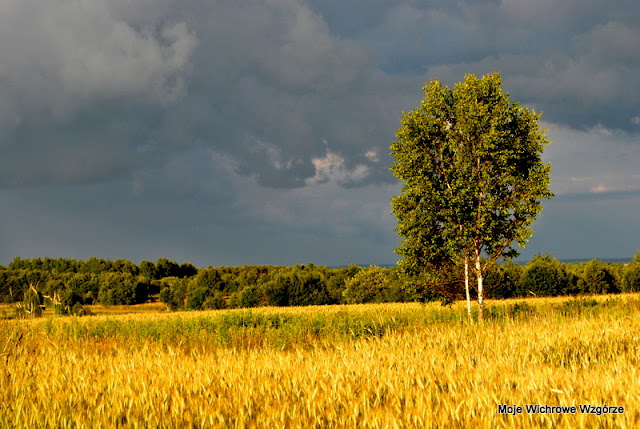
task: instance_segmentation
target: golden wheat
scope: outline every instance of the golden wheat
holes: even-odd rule
[[[586,317],[554,317],[554,313],[539,312],[535,317],[506,319],[480,327],[464,324],[464,311],[459,311],[460,322],[409,325],[377,335],[363,336],[348,340],[319,335],[281,350],[260,340],[261,330],[246,330],[242,346],[221,346],[214,341],[215,334],[203,328],[181,341],[162,341],[152,338],[118,335],[101,338],[52,334],[51,328],[66,324],[137,323],[143,330],[144,324],[164,320],[183,320],[235,313],[228,312],[107,316],[97,316],[80,320],[70,317],[46,321],[5,321],[0,328],[0,427],[231,427],[322,428],[331,427],[386,428],[425,427],[564,427],[640,427],[640,315],[637,310],[618,312],[603,312]],[[381,321],[414,313],[416,321],[426,312],[448,311],[435,305],[424,307],[417,304],[385,304],[377,305],[254,310],[253,314],[322,317],[329,318],[346,313]],[[498,415],[497,404],[614,405],[625,406],[625,414],[600,416],[578,412],[574,415],[538,414]],[[543,308],[560,300],[529,301],[534,308]]]

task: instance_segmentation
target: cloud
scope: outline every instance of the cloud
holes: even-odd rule
[[[197,264],[323,262],[391,262],[396,241],[388,198],[400,190],[389,170],[392,160],[388,154],[402,111],[419,106],[424,81],[435,77],[452,86],[467,73],[483,74],[499,70],[512,99],[544,113],[544,124],[554,142],[543,155],[552,164],[552,189],[556,193],[538,222],[531,251],[562,251],[571,257],[572,240],[584,248],[606,241],[595,230],[614,231],[606,238],[608,250],[629,253],[638,236],[631,233],[637,214],[640,105],[640,59],[635,44],[640,26],[635,1],[552,0],[484,0],[409,2],[374,0],[240,0],[224,2],[182,2],[175,0],[7,0],[0,3],[0,199],[3,208],[1,257],[54,255],[192,259]],[[596,232],[582,242],[577,237],[589,228]]]
[[[640,90],[637,55],[632,47],[639,28],[619,6],[569,1],[555,7],[554,15],[521,1],[400,3],[350,1],[345,3],[291,0],[184,3],[173,0],[128,2],[123,0],[89,2],[27,0],[6,2],[0,18],[0,47],[3,53],[0,76],[0,187],[88,183],[130,177],[140,170],[162,167],[172,156],[202,143],[234,160],[235,172],[255,178],[263,187],[297,188],[321,180],[326,139],[343,160],[344,171],[359,169],[358,178],[337,179],[345,186],[363,186],[370,183],[392,183],[387,153],[402,110],[418,105],[422,81],[435,76],[451,84],[469,72],[484,73],[502,69],[506,89],[519,101],[545,111],[545,120],[586,130],[600,123],[607,128],[638,132],[634,119],[640,110],[636,95]],[[362,11],[354,20],[342,19],[343,8]]]
[[[328,150],[324,157],[313,158],[312,162],[315,168],[315,176],[307,181],[307,183],[323,183],[329,181],[333,181],[340,184],[345,184],[356,183],[366,178],[369,174],[369,169],[366,165],[359,164],[350,170],[345,165],[345,159],[339,155]]]
[[[0,45],[4,56],[0,71],[3,111],[13,110],[20,120],[36,119],[43,122],[48,120],[67,121],[88,103],[125,97],[137,97],[152,103],[171,103],[185,94],[185,79],[191,56],[197,44],[197,39],[185,22],[161,23],[148,22],[137,29],[123,17],[115,16],[105,2],[51,1],[45,3],[33,0],[11,2],[2,15],[0,29]]]
[[[322,138],[340,142],[347,164],[364,152],[363,145],[380,149],[388,145],[392,137],[384,121],[371,126],[371,118],[377,116],[382,95],[393,88],[387,80],[380,93],[372,90],[382,79],[376,76],[369,50],[359,43],[332,35],[325,21],[305,3],[297,0],[249,1],[185,5],[177,1],[108,2],[52,1],[10,2],[1,15],[0,42],[4,60],[0,66],[0,186],[9,187],[116,180],[145,168],[159,168],[173,155],[203,143],[236,160],[237,172],[253,177],[266,187],[297,187],[316,174],[312,160],[323,154]],[[390,180],[390,175],[370,175],[370,180]]]
[[[462,79],[466,73],[484,74],[495,71],[502,71],[506,88],[515,99],[545,112],[547,120],[567,124],[575,128],[589,128],[599,121],[607,127],[632,131],[629,119],[640,110],[636,94],[640,93],[640,55],[635,47],[639,29],[638,15],[630,12],[630,2],[606,4],[596,1],[567,0],[561,3],[547,1],[532,3],[522,0],[505,0],[498,2],[491,1],[435,2],[407,2],[387,4],[381,17],[377,14],[355,38],[372,47],[384,58],[383,68],[392,75],[413,73],[426,79],[437,78],[450,85]]]
[[[216,265],[320,263],[335,265],[354,263],[389,263],[395,260],[393,252],[398,243],[390,210],[389,198],[400,190],[398,185],[365,185],[358,188],[346,188],[333,181],[310,183],[303,187],[286,190],[260,187],[252,177],[236,173],[233,159],[203,146],[172,156],[162,168],[138,173],[132,180],[67,187],[55,186],[0,191],[0,203],[4,208],[1,229],[0,263],[6,264],[14,257],[60,256],[86,259],[90,256],[139,260],[166,257],[180,261],[190,261],[200,266]]]
[[[547,147],[544,154],[544,159],[551,163],[552,189],[558,196],[596,194],[603,197],[609,194],[619,196],[640,191],[640,177],[637,173],[637,163],[640,158],[640,148],[635,137],[620,130],[608,129],[599,124],[587,130],[577,130],[563,125],[544,122],[543,127],[548,128],[548,138],[555,143]]]

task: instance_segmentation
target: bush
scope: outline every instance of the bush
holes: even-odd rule
[[[203,288],[209,290],[213,293],[213,292],[218,290],[222,290],[224,286],[222,280],[220,273],[215,268],[210,268],[208,269],[200,270],[194,278],[193,280],[195,288]]]
[[[24,293],[24,299],[22,303],[17,310],[17,316],[34,317],[38,317],[42,316],[43,310],[42,306],[43,302],[43,298],[41,293],[36,291],[32,286]]]
[[[289,278],[278,273],[269,281],[263,284],[261,288],[266,298],[266,305],[275,306],[289,306],[289,286],[290,280]]]
[[[172,311],[179,309],[184,308],[187,295],[187,284],[188,280],[175,277],[168,277],[158,281],[161,288],[159,294],[159,299]]]
[[[517,295],[519,282],[523,272],[523,268],[521,265],[511,262],[509,262],[498,266],[492,265],[489,269],[485,276],[484,285],[487,292],[487,298],[502,299],[511,298]]]
[[[385,294],[389,294],[389,282],[386,270],[376,266],[371,266],[358,272],[354,277],[347,281],[345,285],[344,296],[347,303],[353,304],[358,303],[379,302],[383,302],[385,298]]]
[[[71,311],[71,315],[72,314],[76,316],[84,316],[93,315],[93,314],[89,309],[85,308],[78,302],[72,307]]]
[[[203,304],[203,309],[223,309],[227,308],[227,303],[223,293],[218,291],[217,290],[214,294],[206,298]]]
[[[640,263],[632,263],[624,267],[622,278],[622,283],[621,288],[623,292],[636,292],[640,291]]]
[[[519,293],[523,296],[533,294],[539,296],[553,296],[567,294],[569,284],[566,269],[562,263],[550,255],[540,255],[538,254],[526,265],[519,283]]]
[[[261,305],[261,292],[257,286],[248,286],[243,289],[238,295],[237,302],[237,307],[256,307]]]
[[[186,308],[191,309],[198,310],[203,308],[203,305],[206,299],[210,297],[213,292],[205,287],[197,287],[188,294],[186,304]]]
[[[317,305],[322,305],[329,304],[331,301],[325,285],[325,278],[323,274],[316,270],[314,266],[310,264],[307,266],[296,266],[286,274],[288,278],[289,305],[294,306]]]
[[[597,294],[612,293],[619,293],[620,291],[619,283],[613,270],[609,265],[606,265],[596,260],[592,260],[585,265],[583,273],[584,288],[584,292]]]
[[[145,302],[148,298],[148,285],[135,278],[130,274],[121,274],[110,272],[101,276],[100,282],[101,284],[98,294],[98,301],[104,305],[130,305]]]

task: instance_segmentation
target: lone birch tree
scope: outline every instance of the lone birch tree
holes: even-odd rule
[[[542,208],[541,200],[553,196],[549,189],[550,166],[541,161],[542,150],[549,142],[538,124],[541,115],[509,100],[509,95],[502,90],[500,73],[480,77],[469,75],[452,89],[434,80],[424,86],[424,99],[417,109],[402,114],[401,126],[391,147],[395,162],[391,170],[404,184],[401,194],[392,198],[392,210],[398,221],[396,230],[403,238],[401,246],[395,251],[403,257],[399,264],[408,274],[418,274],[427,267],[452,261],[465,264],[465,274],[471,264],[477,279],[478,318],[482,321],[484,306],[483,277],[489,263],[499,257],[508,259],[518,255],[515,245],[524,246],[533,233],[530,226]],[[469,303],[468,273],[465,279],[467,298]]]

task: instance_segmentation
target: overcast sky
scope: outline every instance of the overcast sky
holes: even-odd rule
[[[526,260],[540,251],[560,258],[631,257],[640,246],[640,6],[636,0],[504,0],[500,1],[268,0],[207,1],[203,0],[0,0],[0,265],[17,257],[126,258],[135,262],[163,257],[200,266],[315,263],[325,265],[394,264],[399,240],[388,200],[402,188],[388,170],[392,162],[389,150],[403,110],[412,110],[421,102],[423,84],[434,77],[451,86],[469,73],[502,72],[504,88],[514,101],[543,112],[543,124],[551,141],[543,157],[552,165],[552,189],[555,193],[534,225],[535,234],[521,256]]]

